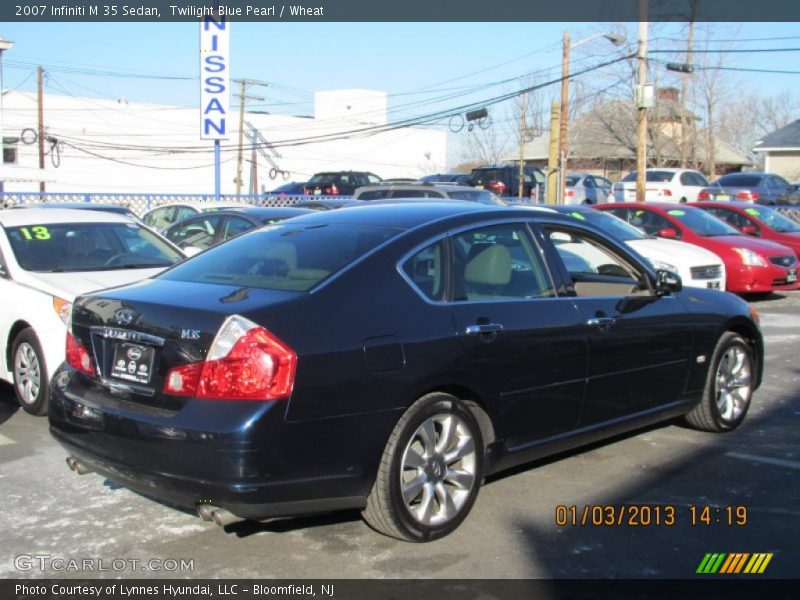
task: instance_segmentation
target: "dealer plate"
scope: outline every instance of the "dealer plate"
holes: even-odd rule
[[[135,343],[120,341],[115,345],[113,365],[111,372],[111,376],[117,379],[140,384],[148,384],[151,378],[154,356],[154,347]]]

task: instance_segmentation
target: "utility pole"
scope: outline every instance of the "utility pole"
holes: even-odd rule
[[[237,96],[239,99],[239,124],[238,147],[237,164],[236,187],[236,194],[238,197],[241,193],[242,183],[243,152],[244,124],[245,105],[247,100],[253,100],[264,101],[264,98],[256,96],[248,96],[246,93],[248,85],[258,85],[266,87],[268,84],[265,82],[247,79],[239,80],[240,86],[240,92]]]
[[[45,192],[46,188],[44,178],[44,148],[45,138],[43,112],[43,79],[44,71],[42,67],[37,67],[37,102],[38,124],[38,149],[39,167],[42,173],[40,174],[42,178],[39,184],[40,192]]]
[[[687,129],[686,99],[688,92],[688,82],[689,72],[684,72],[681,77],[681,104],[680,108],[681,114],[681,132],[680,136],[681,142],[681,168],[687,168],[688,164]],[[691,13],[689,25],[687,49],[685,65],[692,65],[694,31],[697,7],[697,0],[690,0],[691,8]]]
[[[647,161],[647,105],[645,95],[645,88],[647,76],[647,43],[648,33],[647,10],[647,0],[639,0],[639,23],[638,60],[637,127],[637,165],[636,188],[636,201],[641,202],[645,201],[645,188]]]
[[[558,179],[558,190],[557,203],[562,204],[564,199],[566,178],[568,147],[569,75],[570,65],[570,35],[568,30],[563,32],[561,98],[559,137],[559,154],[561,166]]]
[[[560,179],[558,170],[559,140],[559,104],[554,101],[551,105],[550,132],[550,138],[548,159],[547,182],[546,186],[547,188],[547,204],[557,204],[557,186]]]
[[[526,123],[527,99],[526,93],[520,96],[520,100],[519,135],[519,157],[518,190],[518,196],[522,202],[524,187],[524,149],[527,127]]]
[[[258,194],[258,173],[257,152],[254,144],[251,150],[251,180],[250,193],[254,196]]]

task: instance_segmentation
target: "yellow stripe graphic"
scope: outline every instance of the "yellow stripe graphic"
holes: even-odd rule
[[[765,555],[765,558],[758,572],[759,573],[764,573],[765,570],[767,566],[771,560],[773,556],[773,553],[769,553]]]
[[[759,559],[760,555],[756,553],[752,555],[752,557],[746,567],[744,571],[744,573],[748,574],[753,572],[753,568],[755,564]]]

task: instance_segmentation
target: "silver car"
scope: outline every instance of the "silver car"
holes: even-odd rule
[[[596,204],[606,202],[611,192],[612,187],[612,183],[603,177],[586,173],[572,173],[567,175],[566,182],[564,204],[570,205],[585,204]]]

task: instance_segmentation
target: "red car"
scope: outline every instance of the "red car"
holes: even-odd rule
[[[596,209],[608,211],[649,234],[692,243],[716,253],[725,264],[727,279],[727,291],[738,293],[765,293],[797,289],[797,257],[792,249],[774,242],[756,239],[742,234],[731,226],[700,209],[684,204],[675,204],[651,202],[643,203],[626,202],[596,205]]]
[[[706,211],[737,229],[744,234],[779,243],[793,249],[800,258],[800,224],[782,214],[773,208],[754,204],[747,202],[699,202],[692,205]]]

